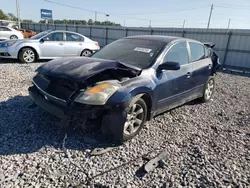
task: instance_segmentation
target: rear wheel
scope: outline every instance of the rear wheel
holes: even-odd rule
[[[127,111],[127,115],[123,130],[123,140],[125,141],[131,139],[140,132],[140,131],[143,127],[146,120],[147,114],[147,106],[144,100],[141,98],[137,99],[136,96],[130,103],[126,111]]]
[[[19,38],[15,35],[11,35],[10,38],[11,40],[15,40]]]
[[[81,54],[81,56],[88,57],[89,57],[93,54],[92,51],[88,50],[83,50]]]
[[[211,76],[211,78],[210,76],[205,86],[204,93],[203,91],[203,96],[201,98],[202,102],[206,102],[210,101],[214,93],[215,83],[214,77]]]
[[[21,49],[21,50],[18,57],[21,63],[34,63],[36,59],[36,54],[34,50],[30,48],[25,48]]]

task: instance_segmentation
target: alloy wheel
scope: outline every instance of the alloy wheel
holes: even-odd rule
[[[144,116],[144,112],[143,108],[140,104],[136,104],[136,102],[130,109],[129,113],[127,113],[127,118],[124,127],[124,134],[129,135],[131,135],[135,133],[140,127],[143,121]]]
[[[82,56],[87,57],[91,56],[93,54],[88,50],[86,50],[82,52]]]
[[[18,39],[18,37],[14,35],[9,38],[12,40]]]
[[[210,79],[207,84],[206,90],[205,91],[205,95],[207,99],[210,99],[213,93],[214,89],[214,83],[213,79]]]
[[[23,54],[23,59],[28,63],[30,63],[34,61],[35,59],[35,53],[31,50],[26,50]]]

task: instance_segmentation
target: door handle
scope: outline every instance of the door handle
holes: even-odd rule
[[[63,45],[63,43],[59,43],[59,45]]]
[[[82,43],[79,43],[80,46],[82,46]]]
[[[190,73],[192,72],[188,72],[186,75],[186,78],[190,78],[192,74]]]

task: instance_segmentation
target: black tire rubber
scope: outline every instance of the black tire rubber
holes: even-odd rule
[[[126,109],[127,113],[130,110],[131,106],[135,105],[133,104],[138,104],[142,106],[140,107],[142,107],[144,111],[143,114],[144,112],[143,117],[144,115],[142,122],[140,126],[136,132],[130,135],[127,135],[123,133],[123,141],[126,141],[131,139],[139,133],[143,127],[147,119],[147,114],[148,108],[147,110],[147,105],[143,99],[142,98],[134,97],[131,101],[127,108]]]
[[[21,50],[18,54],[18,58],[21,64],[22,63],[34,63],[35,62],[37,57],[36,56],[36,52],[31,48],[25,48],[21,49]],[[35,57],[33,61],[31,62],[26,62],[23,57],[23,55],[26,50],[32,50],[35,55]]]
[[[19,38],[15,35],[11,35],[10,38],[12,40],[14,40]],[[13,38],[14,36],[14,39]]]
[[[213,76],[210,76],[207,81],[204,88],[203,92],[203,96],[200,98],[201,102],[205,103],[210,101],[211,100],[214,93],[215,85],[215,80]],[[205,94],[206,89],[208,84],[210,80],[213,80],[214,87],[213,88],[212,94],[210,98],[207,98]]]
[[[92,56],[93,52],[90,50],[86,49],[81,52],[81,56],[85,57],[89,57]],[[84,54],[83,56],[84,52],[89,52],[91,54],[88,56],[84,56]]]

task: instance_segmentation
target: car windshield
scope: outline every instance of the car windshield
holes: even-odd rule
[[[101,50],[94,54],[92,57],[104,59],[114,60],[118,61],[135,66],[142,69],[148,68],[152,63],[161,50],[166,44],[166,43],[160,41],[156,41],[144,39],[127,38],[124,39],[118,40],[108,45]]]
[[[33,40],[39,39],[43,37],[52,31],[49,30],[47,31],[46,31],[39,33],[36,35],[30,38],[31,39],[35,39]]]

